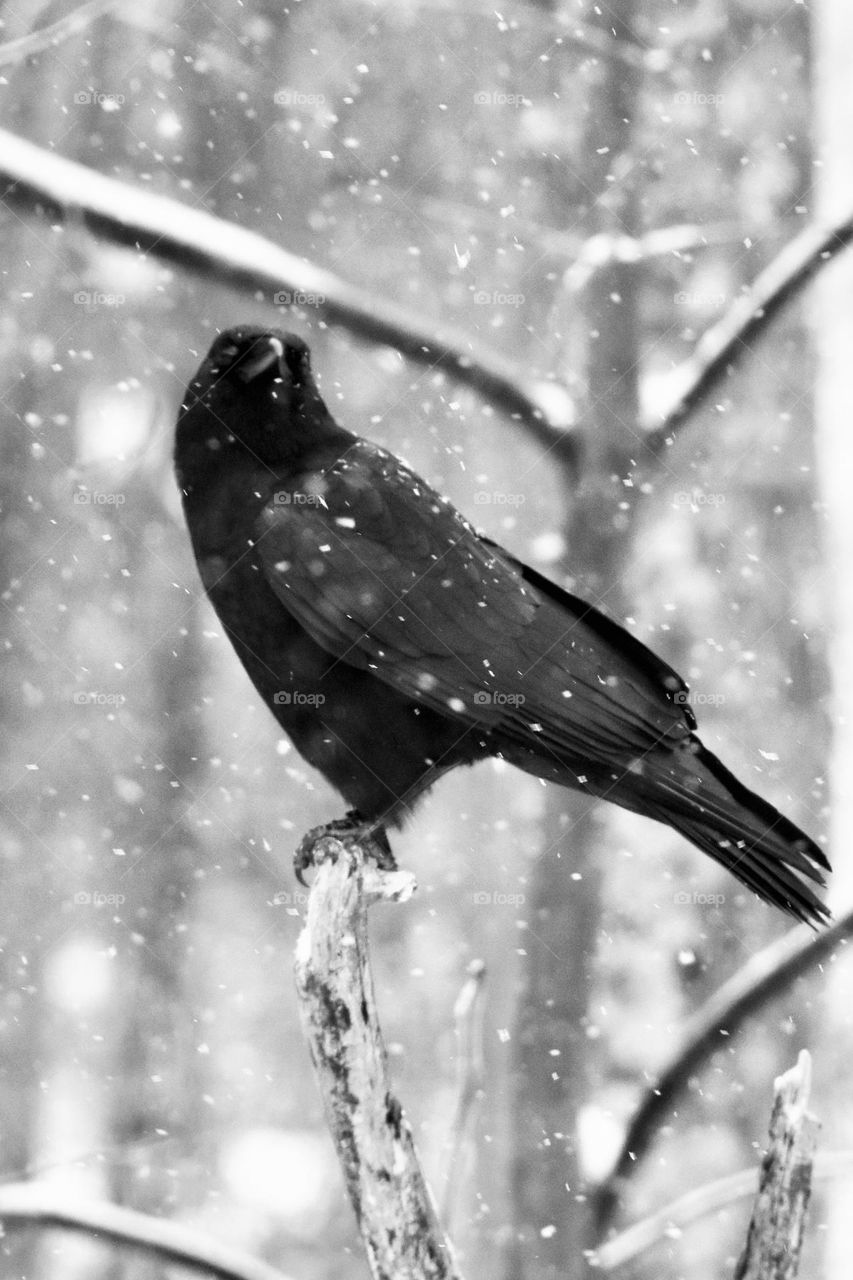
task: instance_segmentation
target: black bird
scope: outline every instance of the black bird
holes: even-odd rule
[[[481,536],[450,504],[395,456],[340,427],[321,398],[311,371],[308,346],[293,334],[243,325],[220,334],[189,386],[177,424],[175,458],[186,518],[203,584],[253,684],[300,752],[352,806],[350,825],[374,832],[388,849],[385,827],[399,825],[430,786],[453,767],[496,755],[530,773],[656,819],[679,831],[766,901],[813,925],[829,916],[810,886],[829,865],[821,848],[767,802],[745,788],[698,739],[684,681],[625,629]]]

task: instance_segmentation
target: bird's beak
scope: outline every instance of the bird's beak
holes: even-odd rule
[[[256,342],[250,355],[242,361],[236,371],[238,376],[243,382],[248,383],[264,372],[284,356],[284,348],[280,338],[270,335]]]

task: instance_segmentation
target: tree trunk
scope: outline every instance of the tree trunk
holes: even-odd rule
[[[831,701],[831,718],[834,737],[830,773],[831,814],[827,830],[833,870],[830,901],[835,915],[853,906],[853,863],[847,854],[853,834],[853,665],[849,657],[853,651],[853,507],[850,498],[851,476],[850,407],[853,402],[853,304],[853,256],[848,252],[826,269],[819,282],[814,310],[818,361],[817,394],[817,444],[820,491],[825,519],[829,570]],[[850,93],[850,67],[853,62],[853,9],[843,0],[822,0],[816,5],[815,90],[817,151],[822,166],[816,171],[819,213],[824,219],[853,208],[853,154],[849,145],[853,124],[853,98]],[[825,1050],[834,1062],[843,1063],[853,1049],[853,1021],[850,968],[847,963],[827,972],[828,1025],[833,1029]],[[848,1188],[841,1182],[827,1192],[826,1276],[835,1278],[848,1274],[853,1241]],[[835,1110],[832,1144],[842,1149],[853,1146],[853,1121],[846,1090],[835,1095],[846,1102]]]
[[[552,787],[546,797],[541,851],[533,870],[532,907],[515,1034],[516,1051],[512,1182],[514,1229],[505,1275],[542,1280],[558,1275],[573,1280],[588,1273],[582,1250],[590,1246],[589,1215],[577,1144],[577,1114],[589,1096],[593,1042],[587,1034],[588,1003],[600,912],[600,888],[605,840],[600,808],[582,795]],[[630,428],[638,421],[637,370],[638,348],[634,266],[617,264],[595,274],[578,303],[583,369],[559,368],[566,358],[566,335],[551,333],[555,365],[565,378],[580,375],[584,385],[584,471],[579,488],[573,491],[573,476],[564,471],[566,560],[548,570],[559,580],[568,578],[591,603],[601,599],[618,620],[622,616],[620,583],[627,551],[628,521],[620,506],[631,493],[623,484],[635,438]],[[553,202],[563,220],[580,212],[587,233],[611,230],[633,236],[637,229],[630,149],[637,84],[636,73],[617,62],[600,59],[589,63],[582,185],[565,169],[554,177]],[[615,38],[630,40],[632,7],[624,5]],[[582,18],[591,25],[602,23],[596,5],[587,4]],[[604,26],[613,26],[610,10]]]

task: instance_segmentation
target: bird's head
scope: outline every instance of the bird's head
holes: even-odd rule
[[[199,371],[199,378],[205,377],[213,387],[223,381],[236,384],[238,388],[247,388],[271,390],[281,388],[291,391],[313,381],[310,368],[310,354],[307,344],[298,336],[278,330],[267,330],[254,326],[239,326],[224,331],[215,339]]]
[[[179,419],[179,438],[213,431],[214,450],[224,443],[240,445],[263,460],[283,459],[304,447],[309,432],[314,438],[335,425],[320,395],[311,371],[309,347],[300,337],[280,330],[245,325],[224,330],[215,340],[187,390]]]

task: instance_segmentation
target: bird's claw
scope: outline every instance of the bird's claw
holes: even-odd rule
[[[308,887],[304,874],[307,869],[314,865],[314,849],[317,841],[325,837],[352,837],[359,841],[368,840],[378,868],[385,871],[396,871],[397,865],[385,829],[382,825],[366,821],[356,810],[351,810],[343,818],[333,820],[309,830],[300,842],[294,855],[293,866],[297,881],[304,887]]]

